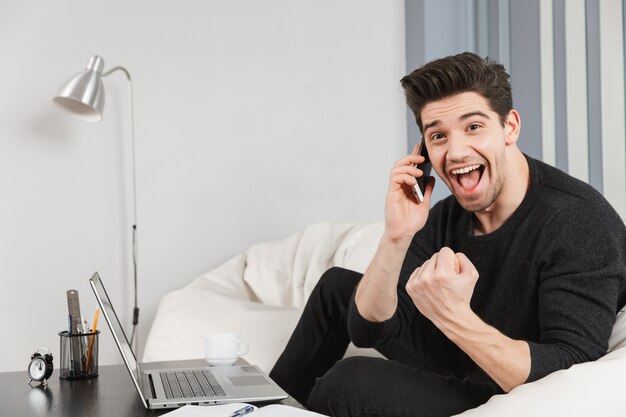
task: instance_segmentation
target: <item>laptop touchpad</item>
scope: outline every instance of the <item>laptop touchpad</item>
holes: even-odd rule
[[[262,385],[266,385],[270,383],[267,380],[261,376],[232,376],[228,377],[234,386],[243,386]]]

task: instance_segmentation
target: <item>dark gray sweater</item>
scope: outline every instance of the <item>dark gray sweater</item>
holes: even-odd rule
[[[594,360],[606,353],[610,334],[618,311],[626,302],[626,228],[619,216],[603,197],[590,186],[528,156],[531,183],[522,204],[498,230],[486,235],[474,236],[473,215],[462,208],[452,196],[436,204],[431,210],[426,226],[414,237],[403,264],[398,287],[398,308],[391,319],[382,323],[371,323],[360,316],[352,299],[348,322],[351,339],[357,346],[376,347],[395,337],[405,337],[408,332],[413,339],[408,342],[415,356],[421,358],[419,364],[442,374],[482,379],[486,376],[469,357],[448,339],[416,309],[404,287],[413,270],[444,246],[467,255],[477,269],[480,275],[471,300],[471,308],[484,321],[511,338],[528,341],[531,354],[531,370],[527,382],[533,381],[557,370],[567,368],[576,363]]]

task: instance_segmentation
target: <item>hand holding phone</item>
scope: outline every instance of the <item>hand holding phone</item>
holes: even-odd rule
[[[418,202],[421,203],[424,201],[426,186],[430,177],[430,173],[432,169],[432,165],[429,158],[428,152],[423,140],[419,145],[418,154],[425,158],[424,162],[414,165],[424,173],[421,177],[415,177],[417,182],[414,186],[414,193],[416,197]]]

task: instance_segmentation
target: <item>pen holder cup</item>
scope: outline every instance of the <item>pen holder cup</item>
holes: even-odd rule
[[[98,342],[100,330],[88,333],[78,333],[70,334],[66,331],[59,332],[60,340],[60,364],[59,377],[68,380],[93,378],[98,376]]]

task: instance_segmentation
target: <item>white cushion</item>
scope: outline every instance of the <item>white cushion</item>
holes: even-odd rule
[[[618,314],[617,319],[613,327],[612,333],[609,340],[609,346],[608,351],[610,352],[626,346],[626,306],[624,306]]]
[[[321,223],[306,227],[302,232],[294,234],[284,239],[254,245],[246,251],[247,264],[242,278],[254,295],[254,300],[267,305],[303,307],[321,275],[332,266],[338,266],[364,272],[372,258],[383,230],[382,223],[367,225]]]

